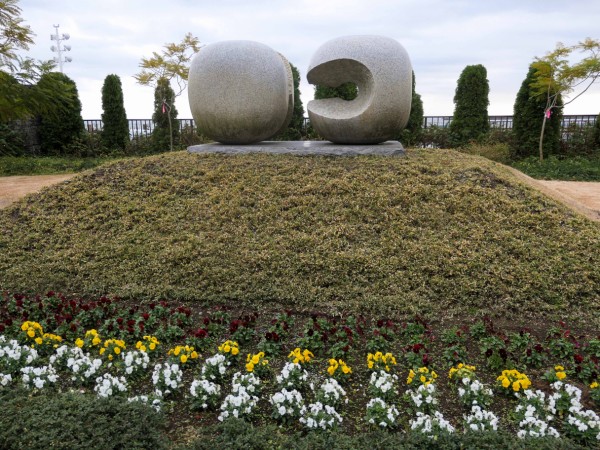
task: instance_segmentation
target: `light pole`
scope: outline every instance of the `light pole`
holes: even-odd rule
[[[51,40],[57,41],[57,46],[51,46],[51,50],[58,53],[58,57],[54,57],[54,61],[59,64],[60,72],[63,73],[63,62],[68,62],[72,62],[72,58],[66,56],[63,61],[62,54],[63,51],[70,51],[72,46],[66,45],[61,48],[62,41],[70,39],[70,35],[66,33],[59,35],[58,31],[59,25],[53,25],[55,29],[55,34],[51,35]]]

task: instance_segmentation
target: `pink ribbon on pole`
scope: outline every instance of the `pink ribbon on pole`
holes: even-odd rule
[[[162,108],[162,113],[164,114],[166,111],[165,103],[163,101]]]
[[[547,109],[545,113],[546,118],[549,119],[551,116],[551,109]]]

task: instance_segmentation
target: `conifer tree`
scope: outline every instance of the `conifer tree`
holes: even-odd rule
[[[129,140],[129,131],[127,118],[123,102],[123,95],[121,81],[118,75],[112,74],[106,76],[102,89],[102,105],[103,109],[102,120],[103,124],[102,137],[102,141],[105,147],[109,149],[119,149],[124,150]]]
[[[177,117],[178,113],[174,103],[175,98],[175,94],[170,85],[169,80],[165,78],[161,78],[157,82],[154,94],[154,113],[152,117],[154,125],[152,133],[152,146],[154,151],[160,152],[172,149],[178,144],[180,131]]]
[[[294,65],[290,63],[290,66],[292,73],[294,88],[294,102],[292,118],[288,126],[273,138],[275,140],[297,140],[301,139],[304,126],[304,110],[302,101],[300,97],[300,92],[299,88],[300,80],[300,74],[298,70]]]
[[[546,111],[547,100],[545,96],[537,94],[532,87],[536,78],[537,69],[531,65],[528,72],[518,92],[514,106],[513,121],[514,148],[516,155],[523,157],[537,155],[543,123],[541,119]],[[557,105],[547,121],[544,131],[543,153],[550,154],[559,152],[562,114],[562,100],[559,95],[557,99]]]
[[[482,64],[466,66],[459,78],[454,98],[455,109],[452,121],[449,127],[451,144],[456,147],[459,147],[467,144],[471,141],[475,141],[481,139],[490,129],[488,112],[487,110],[489,103],[489,83],[487,79],[487,71]]]
[[[416,81],[414,71],[412,72],[412,94],[411,109],[408,122],[405,128],[402,132],[399,140],[406,146],[413,146],[421,139],[424,114],[423,103],[420,95],[416,91]]]

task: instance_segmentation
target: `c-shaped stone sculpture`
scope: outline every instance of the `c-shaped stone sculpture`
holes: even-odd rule
[[[251,41],[223,41],[206,46],[192,59],[188,79],[188,92],[190,107],[196,125],[203,134],[216,141],[227,144],[251,144],[270,138],[288,126],[292,116],[294,101],[292,72],[289,63],[283,56],[264,44]]]
[[[401,131],[407,124],[410,112],[412,95],[412,66],[406,50],[395,40],[381,36],[346,36],[331,40],[322,45],[312,57],[307,74],[308,83],[335,87],[348,82],[356,83],[358,90],[357,98],[351,101],[347,101],[337,98],[314,100],[308,103],[307,107],[311,124],[322,137],[335,143],[346,144],[374,144],[398,137]]]

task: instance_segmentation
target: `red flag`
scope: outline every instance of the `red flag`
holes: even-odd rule
[[[546,110],[545,114],[547,119],[549,119],[551,115],[551,109],[547,109],[549,110]]]

